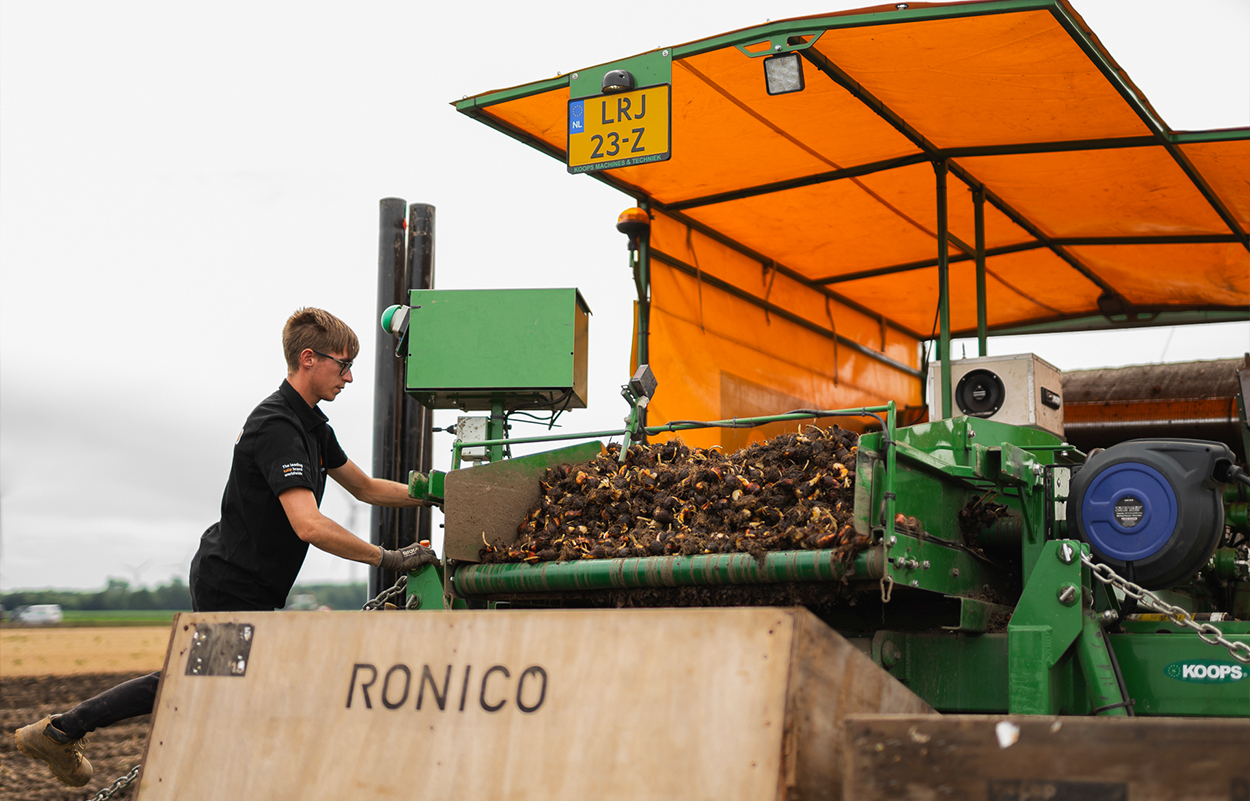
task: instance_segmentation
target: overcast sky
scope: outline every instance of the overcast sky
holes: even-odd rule
[[[99,588],[110,575],[148,586],[185,576],[201,532],[216,519],[235,435],[249,412],[285,375],[279,336],[285,318],[300,305],[327,307],[354,326],[364,346],[354,385],[326,409],[349,456],[369,470],[379,198],[394,196],[437,206],[437,285],[441,288],[579,286],[591,307],[590,409],[565,416],[565,431],[617,427],[626,409],[617,392],[627,376],[632,283],[615,218],[632,201],[586,176],[569,176],[560,164],[452,110],[452,100],[775,19],[854,8],[867,2],[684,2],[632,0],[600,15],[565,3],[263,2],[200,3],[0,0],[0,588]],[[1250,4],[1243,0],[1075,0],[1074,5],[1173,129],[1250,126]],[[1250,325],[1239,325],[991,343],[992,355],[1033,350],[1062,369],[1239,356],[1250,347]],[[331,482],[322,510],[367,538],[369,513]],[[364,568],[311,551],[300,581],[364,579]],[[445,461],[452,437],[437,434],[435,450]],[[436,424],[453,422],[455,412],[441,412]]]

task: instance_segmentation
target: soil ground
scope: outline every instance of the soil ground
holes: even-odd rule
[[[81,701],[141,673],[110,674],[94,673],[63,676],[0,676],[0,798],[25,801],[80,801],[91,797],[127,772],[141,761],[151,716],[135,718],[98,731],[89,736],[86,753],[94,768],[94,776],[89,784],[80,788],[71,788],[61,784],[47,769],[45,763],[27,757],[16,749],[12,732],[47,715],[65,711]],[[130,786],[112,797],[117,800],[133,799],[137,786]]]
[[[17,751],[12,732],[47,715],[66,711],[77,703],[115,685],[161,667],[169,637],[169,628],[5,628],[0,634],[0,799],[16,801],[81,801],[92,797],[141,762],[151,716],[138,717],[91,734],[85,751],[94,768],[93,780],[81,789],[64,786],[47,770],[43,762],[31,759]],[[132,785],[112,797],[120,801],[134,798],[137,786]]]

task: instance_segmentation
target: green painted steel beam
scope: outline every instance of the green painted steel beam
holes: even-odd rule
[[[983,358],[988,355],[987,337],[988,333],[988,317],[985,218],[984,214],[985,198],[984,190],[973,191],[974,217],[974,231],[976,274],[978,355]]]
[[[1067,650],[1082,631],[1083,570],[1079,555],[1088,552],[1088,546],[1069,540],[1046,542],[1025,586],[1008,627],[1009,711],[1014,714],[1054,715],[1059,712],[1062,692],[1058,667]]]
[[[1175,132],[1169,134],[1169,139],[1177,144],[1193,144],[1213,142],[1246,141],[1250,139],[1250,128],[1231,128],[1211,131],[1185,132]]]
[[[1068,237],[1051,239],[1051,244],[1062,246],[1073,246],[1181,244],[1237,243],[1241,240],[1233,234],[1200,234],[1194,235],[1121,236],[1117,237]],[[813,279],[816,284],[830,285],[930,268],[938,266],[938,258],[928,259]],[[1028,241],[984,249],[987,258],[1049,247],[1046,243],[1039,241]],[[974,260],[972,255],[965,253],[948,255],[948,263],[964,262]],[[974,189],[974,193],[982,190]]]
[[[815,174],[798,178],[768,183],[736,190],[656,205],[666,211],[679,211],[759,196],[862,176],[927,162],[931,159],[927,154],[917,153],[910,155]]]
[[[822,28],[826,30],[845,29],[989,15],[1055,8],[1058,0],[1001,0],[984,4],[892,9],[870,13],[834,15],[822,17],[812,17],[766,24],[709,38],[672,48],[674,59],[686,58],[726,47],[752,44],[794,31]]]
[[[590,559],[572,562],[550,562],[534,564],[460,565],[452,572],[451,583],[457,595],[475,597],[520,593],[584,591],[619,589],[801,582],[840,582],[848,572],[834,550],[769,552],[760,563],[751,555],[742,553],[609,559]],[[860,554],[855,561],[855,575],[868,576],[867,556]]]
[[[938,295],[939,326],[937,355],[940,365],[941,414],[943,418],[953,417],[952,373],[950,361],[951,328],[948,238],[948,204],[947,181],[949,166],[947,160],[938,160],[933,163],[936,180],[935,190],[937,223]]]
[[[1112,320],[1100,315],[1094,316],[1061,318],[1024,323],[991,331],[995,336],[1008,336],[1146,327],[1250,321],[1250,309],[1234,310],[1223,308],[1210,309],[1156,310],[1144,312],[1152,315],[1149,319],[1129,320]],[[955,336],[975,335],[971,332],[962,330],[953,332]]]
[[[814,279],[815,283],[828,285],[893,274],[934,267],[938,265],[938,258],[934,258],[843,274],[835,275]],[[1044,248],[1045,244],[1038,241],[1030,241],[986,249],[986,256],[990,257]],[[948,263],[970,261],[974,257],[964,254],[948,255]]]
[[[830,59],[818,52],[807,50],[801,54],[818,69],[888,123],[897,131],[935,160],[941,160],[940,149]],[[948,170],[967,185],[970,189],[983,191],[987,200],[1010,219],[1040,241],[1087,279],[1104,291],[1114,293],[1113,288],[1087,266],[1061,247],[1053,245],[1045,233],[1005,201],[987,188],[967,170],[956,163],[951,163]],[[1057,4],[1047,3],[1035,7],[1043,7],[1053,11]]]
[[[930,161],[935,157],[947,159],[1003,155],[1019,155],[1130,148],[1159,145],[1157,138],[1150,136],[1143,136],[981,146],[954,148],[935,148],[930,152],[923,152],[814,174],[809,176],[757,185],[741,189],[666,203],[663,209],[677,211],[717,204],[887,171]]]
[[[1193,183],[1213,210],[1218,214],[1230,231],[1240,237],[1240,243],[1250,251],[1250,236],[1241,227],[1236,215],[1232,212],[1170,136],[1166,126],[1154,111],[1133,89],[1102,49],[1064,8],[1056,4],[1050,11],[1097,68],[1166,149],[1175,162]]]

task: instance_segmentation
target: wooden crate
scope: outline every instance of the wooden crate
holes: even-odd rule
[[[804,609],[743,608],[586,611],[235,613],[179,615],[147,747],[139,795],[141,801],[241,798],[290,799],[404,798],[529,799],[837,799],[841,793],[841,719],[850,712],[929,712],[928,706]]]

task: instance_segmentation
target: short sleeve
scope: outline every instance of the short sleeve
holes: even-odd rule
[[[312,459],[306,448],[304,440],[293,423],[280,419],[274,419],[266,422],[256,433],[256,440],[253,456],[258,467],[274,494],[278,495],[290,488],[306,488],[315,491],[317,466],[311,463]]]
[[[332,428],[328,424],[326,427],[327,432],[326,451],[324,459],[326,469],[335,469],[344,465],[349,459],[341,447]]]

